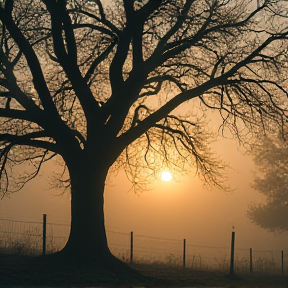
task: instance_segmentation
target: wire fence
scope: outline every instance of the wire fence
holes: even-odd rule
[[[0,252],[25,254],[36,255],[41,254],[43,250],[43,222],[39,222],[27,221],[4,219],[0,219]],[[58,251],[63,248],[69,236],[70,226],[66,224],[51,223],[47,222],[46,225],[46,249],[48,253],[52,253]]]
[[[206,246],[202,245],[194,245],[185,239],[171,239],[143,236],[145,235],[136,235],[132,232],[126,233],[107,230],[107,235],[108,245],[112,253],[121,260],[128,263],[166,264],[170,266],[207,270],[212,269],[223,271],[229,270],[231,251],[231,247]],[[36,255],[43,253],[43,243],[45,243],[45,249],[46,253],[52,253],[61,250],[67,241],[71,225],[47,222],[45,225],[45,242],[43,242],[43,222],[34,222],[5,219],[0,219],[0,253],[12,253]],[[283,250],[275,251],[267,251],[235,248],[234,253],[234,268],[238,272],[288,274],[288,252]]]

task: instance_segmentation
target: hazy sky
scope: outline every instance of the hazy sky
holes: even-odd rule
[[[236,227],[236,248],[252,248],[260,250],[288,250],[288,234],[275,235],[264,230],[251,223],[246,216],[247,207],[250,202],[260,202],[266,200],[261,194],[251,188],[253,163],[250,157],[242,154],[237,150],[236,143],[231,140],[222,140],[213,146],[219,155],[235,169],[229,172],[229,184],[236,190],[228,194],[215,189],[211,191],[205,190],[198,179],[187,176],[180,183],[173,181],[167,183],[160,180],[155,184],[155,188],[140,195],[135,195],[132,191],[128,192],[130,188],[130,184],[122,171],[117,177],[111,176],[105,191],[105,208],[106,226],[108,230],[123,232],[128,232],[132,231],[136,234],[177,239],[186,238],[190,244],[224,246],[229,246],[232,226]],[[47,214],[48,220],[57,223],[69,223],[70,211],[70,204],[69,195],[55,196],[61,192],[54,190],[48,190],[49,186],[45,177],[38,177],[32,181],[21,191],[9,198],[4,198],[0,203],[0,218],[41,221],[43,212]],[[53,167],[45,165],[47,170],[53,170]]]
[[[160,180],[155,183],[155,188],[136,196],[131,190],[129,193],[130,184],[122,171],[117,177],[111,176],[105,191],[105,206],[106,228],[110,230],[128,233],[133,230],[134,234],[179,239],[186,238],[190,244],[205,245],[229,246],[232,226],[236,227],[236,248],[253,248],[259,250],[288,250],[288,234],[274,235],[252,224],[246,216],[247,206],[251,201],[260,202],[266,200],[261,194],[250,188],[252,177],[253,162],[249,156],[241,154],[237,149],[235,141],[229,140],[222,140],[213,145],[219,155],[235,169],[229,172],[229,184],[236,190],[228,194],[215,189],[211,191],[203,189],[202,184],[197,178],[186,177],[180,182],[171,181],[167,183]],[[53,196],[60,193],[56,190],[48,190],[48,181],[44,176],[32,181],[21,191],[11,197],[0,201],[0,218],[7,218],[11,219],[41,221],[43,213],[47,213],[48,220],[57,223],[69,223],[70,211],[69,195]],[[54,167],[45,167],[48,170]]]

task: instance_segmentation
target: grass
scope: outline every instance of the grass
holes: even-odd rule
[[[253,274],[241,274],[230,277],[224,271],[210,270],[200,270],[188,268],[171,267],[167,265],[139,264],[132,267],[138,270],[144,275],[171,283],[172,285],[185,287],[192,286],[192,287],[196,285],[200,287],[204,286],[223,287],[246,287],[244,288],[252,287],[256,288],[257,287],[281,287],[288,288],[288,277],[283,275]]]
[[[236,288],[240,287],[251,288],[261,287],[288,288],[288,280],[287,276],[279,275],[267,275],[253,274],[255,275],[242,274],[235,277],[227,277],[226,273],[216,271],[196,270],[189,268],[185,269],[162,264],[135,264],[130,266],[141,273],[141,275],[122,275],[100,271],[91,266],[87,266],[79,262],[79,266],[72,269],[54,265],[52,266],[43,261],[39,261],[40,257],[22,255],[0,254],[0,285],[17,285],[26,286],[33,285],[68,286],[72,285],[99,286],[113,286],[126,284],[145,287],[203,287],[207,286]]]
[[[40,240],[39,242],[39,238],[32,237],[31,238],[29,233],[25,234],[27,235],[21,235],[21,237],[14,237],[12,234],[11,237],[3,237],[1,234],[2,238],[0,238],[0,254],[4,254],[33,256],[37,256],[42,254],[42,244]],[[57,247],[53,246],[53,241],[51,241],[46,243],[46,250],[48,254],[53,253],[58,251]]]
[[[54,286],[72,286],[76,285],[95,286],[111,286],[127,284],[135,286],[156,287],[214,287],[237,288],[269,288],[288,288],[288,276],[277,274],[271,270],[270,273],[258,273],[250,274],[246,271],[242,269],[236,269],[237,277],[227,277],[228,270],[227,265],[220,265],[222,270],[212,269],[208,267],[189,267],[185,269],[181,268],[172,261],[164,263],[159,262],[149,263],[136,263],[129,266],[141,273],[126,275],[119,273],[101,271],[92,266],[85,263],[81,263],[76,267],[68,267],[52,264],[37,256],[41,254],[41,247],[29,237],[25,237],[17,240],[12,239],[0,241],[0,288],[2,285],[41,286],[45,285]],[[52,245],[47,251],[51,253],[57,251]]]

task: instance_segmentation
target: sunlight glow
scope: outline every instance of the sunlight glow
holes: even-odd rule
[[[161,178],[162,180],[166,182],[170,181],[172,178],[172,176],[170,172],[168,171],[164,171],[163,173],[162,171]]]

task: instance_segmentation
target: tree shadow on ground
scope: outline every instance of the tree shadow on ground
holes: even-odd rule
[[[123,264],[122,268],[112,269],[106,269],[98,267],[91,262],[75,262],[62,260],[57,262],[46,257],[31,257],[19,255],[0,255],[0,281],[1,285],[19,285],[24,286],[33,285],[68,286],[66,285],[97,286],[117,286],[124,285],[129,287],[134,286],[151,287],[156,286],[169,287],[203,287],[207,286],[222,287],[259,287],[288,288],[288,282],[287,276],[279,275],[241,275],[240,277],[230,278],[226,276],[227,273],[216,271],[202,271],[189,269],[185,269],[178,267],[169,267],[164,265],[148,264],[144,265],[136,264],[130,266]]]

